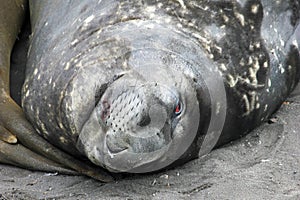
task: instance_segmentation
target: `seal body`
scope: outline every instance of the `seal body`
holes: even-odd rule
[[[267,0],[229,1],[141,1],[137,0],[127,1],[104,0],[90,1],[30,1],[32,37],[28,59],[26,77],[22,93],[22,105],[27,116],[38,132],[50,142],[74,155],[86,156],[94,163],[115,172],[145,172],[152,171],[208,153],[211,149],[246,134],[265,120],[278,108],[297,83],[300,76],[299,39],[299,1],[278,1],[274,4]]]

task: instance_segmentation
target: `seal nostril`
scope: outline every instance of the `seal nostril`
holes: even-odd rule
[[[104,100],[102,103],[102,105],[105,110],[109,110],[110,109],[110,105],[108,101]]]
[[[110,113],[110,107],[111,107],[108,101],[104,100],[102,103],[102,111],[101,116],[102,120],[103,120],[108,117],[109,117]]]
[[[151,118],[147,115],[145,116],[143,116],[141,120],[137,125],[141,127],[143,127],[149,125],[151,121]]]

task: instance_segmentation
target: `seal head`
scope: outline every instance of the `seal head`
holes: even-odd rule
[[[85,124],[79,136],[78,145],[79,150],[83,145],[84,153],[88,156],[91,161],[112,171],[141,172],[157,170],[169,165],[176,160],[186,151],[193,141],[197,133],[199,117],[199,105],[194,87],[188,79],[177,71],[163,67],[159,67],[156,63],[156,67],[143,66],[139,72],[131,72],[118,76],[107,88],[98,103],[92,114]],[[145,72],[149,69],[152,69],[150,73]]]

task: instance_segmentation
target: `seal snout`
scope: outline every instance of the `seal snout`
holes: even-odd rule
[[[127,91],[123,91],[116,95],[112,95],[108,100],[102,100],[102,107],[101,118],[107,127],[111,129],[114,132],[120,131],[124,132],[128,131],[132,131],[133,127],[138,124],[141,120],[141,113],[145,112],[146,106],[142,97],[143,95],[135,91],[129,90],[125,90]]]
[[[115,154],[119,153],[125,150],[132,152],[139,153],[153,152],[163,148],[171,141],[171,133],[170,122],[169,122],[171,114],[169,112],[169,99],[173,99],[172,97],[163,97],[173,95],[169,92],[164,90],[156,84],[146,83],[135,84],[134,86],[128,85],[128,82],[122,81],[118,81],[113,84],[107,91],[100,100],[101,108],[100,116],[105,130],[106,146],[110,153]],[[163,99],[168,99],[167,102]]]

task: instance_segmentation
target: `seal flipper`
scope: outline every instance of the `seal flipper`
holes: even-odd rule
[[[52,161],[33,152],[22,145],[20,144],[12,145],[7,143],[0,140],[0,163],[8,164],[11,165],[32,170],[44,171],[51,172],[58,172],[63,174],[72,175],[79,175],[78,173],[70,169],[67,169],[59,164]]]
[[[2,6],[0,10],[0,40],[1,41],[0,46],[0,109],[1,105],[5,104],[9,93],[9,87],[8,83],[9,79],[9,71],[10,53],[13,45],[15,41],[16,36],[21,26],[24,13],[24,9],[26,5],[26,0],[20,0],[18,1],[14,1],[13,3],[9,2],[2,2]],[[0,140],[10,143],[17,143],[17,138],[12,134],[11,134],[9,130],[4,127],[3,120],[1,117],[1,114],[6,115],[1,108],[0,119]],[[3,11],[5,8],[5,12]]]
[[[29,122],[26,120],[22,110],[12,99],[8,98],[4,101],[5,103],[0,103],[0,111],[1,109],[0,117],[0,121],[6,129],[13,133],[15,133],[19,142],[23,145],[17,144],[18,145],[6,144],[0,141],[0,163],[11,164],[28,169],[47,171],[51,172],[55,171],[66,174],[74,173],[66,168],[70,168],[81,174],[83,174],[104,182],[108,182],[113,180],[113,178],[100,168],[97,168],[84,163],[67,154],[53,146],[36,133]],[[0,95],[0,102],[1,102],[1,98],[6,98],[2,95]],[[33,153],[37,151],[40,155]]]
[[[0,142],[1,140],[8,143],[13,144],[17,143],[17,139],[16,136],[15,136],[8,131],[7,129],[2,126],[0,126]]]
[[[53,171],[53,170],[64,173],[73,173],[71,170],[65,169],[65,167],[73,169],[79,173],[83,174],[104,182],[108,182],[113,180],[113,178],[101,169],[95,168],[78,160],[56,148],[50,144],[36,133],[29,122],[26,119],[22,110],[11,98],[9,94],[9,84],[10,56],[14,42],[19,31],[24,17],[25,9],[27,5],[26,0],[19,0],[17,1],[6,1],[2,2],[0,17],[0,68],[0,141],[0,163],[11,164],[31,169],[47,171]],[[4,141],[14,143],[16,138],[21,144],[14,145],[3,142]],[[33,153],[37,151],[40,155]],[[2,8],[6,10],[1,10]]]
[[[0,96],[0,111],[1,109],[0,118],[0,163],[14,165],[23,168],[41,171],[54,172],[59,172],[63,174],[76,174],[76,172],[72,170],[65,168],[64,166],[57,163],[33,152],[22,145],[17,143],[17,139],[15,135],[11,133],[10,129],[7,129],[7,121],[13,121],[13,123],[18,123],[21,121],[26,121],[26,119],[22,117],[16,118],[13,111],[22,112],[9,96],[2,93]],[[18,128],[14,130],[18,133]]]

